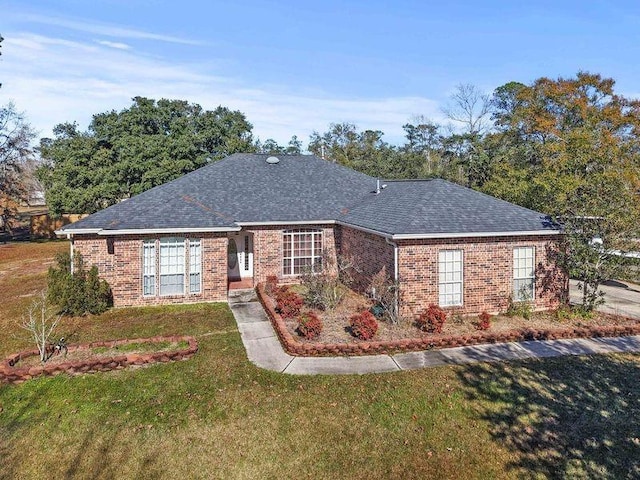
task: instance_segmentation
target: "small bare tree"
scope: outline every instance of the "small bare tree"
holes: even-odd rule
[[[369,290],[371,298],[376,302],[376,306],[382,309],[382,317],[394,325],[400,323],[399,300],[399,284],[388,276],[384,268],[379,272],[372,276]]]
[[[47,302],[47,293],[44,289],[31,304],[27,310],[27,314],[22,317],[20,327],[28,332],[31,339],[36,343],[39,353],[41,362],[46,362],[54,352],[54,349],[50,348],[51,343],[50,340],[62,316],[55,313],[55,309],[49,306]]]
[[[301,280],[303,285],[308,288],[304,296],[307,304],[324,310],[330,310],[334,308],[341,302],[353,280],[351,272],[356,269],[353,260],[347,257],[339,256],[335,258],[325,253],[322,257],[322,263],[321,268],[316,267],[316,271],[310,267],[305,268],[302,273]]]
[[[442,110],[449,119],[462,125],[465,134],[473,136],[483,133],[487,126],[487,118],[491,112],[490,96],[483,93],[475,86],[470,84],[461,84],[456,87],[456,91],[451,96],[450,103]]]

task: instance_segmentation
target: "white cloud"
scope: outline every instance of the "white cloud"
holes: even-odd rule
[[[199,41],[162,34],[153,33],[131,28],[106,24],[102,24],[91,21],[80,20],[35,14],[19,14],[11,16],[18,21],[41,24],[51,26],[60,27],[71,30],[88,33],[111,37],[160,41],[179,44],[190,45],[203,45],[204,43]]]
[[[254,125],[254,134],[262,139],[273,138],[284,144],[294,134],[306,142],[312,130],[325,131],[331,122],[353,122],[363,129],[378,129],[385,132],[387,141],[400,142],[403,135],[402,127],[414,114],[422,114],[436,121],[443,119],[437,102],[423,97],[342,98],[321,91],[285,85],[277,86],[249,85],[244,81],[217,73],[215,63],[207,66],[171,62],[148,56],[129,49],[115,47],[107,42],[80,42],[27,33],[15,33],[7,36],[3,46],[3,70],[0,103],[13,98],[19,110],[24,110],[32,124],[44,136],[50,136],[52,127],[61,122],[76,120],[85,129],[93,114],[129,106],[132,97],[137,95],[155,98],[176,98],[198,103],[208,110],[220,105],[242,111]]]
[[[102,40],[96,40],[96,43],[105,46],[112,48],[123,50],[127,50],[131,49],[131,46],[127,44],[119,42],[114,42]]]

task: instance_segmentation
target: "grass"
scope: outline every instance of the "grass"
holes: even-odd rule
[[[283,478],[638,478],[640,468],[640,355],[592,356],[428,369],[411,372],[358,376],[288,376],[262,370],[248,362],[234,320],[225,304],[200,305],[113,310],[101,316],[70,320],[70,327],[77,328],[82,341],[176,333],[197,335],[200,351],[187,361],[94,375],[45,377],[14,386],[0,386],[0,478]],[[13,328],[1,308],[0,327],[6,335]],[[4,292],[6,278],[0,278],[0,292]]]

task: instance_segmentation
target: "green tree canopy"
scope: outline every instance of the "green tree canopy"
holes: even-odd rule
[[[241,112],[219,106],[214,111],[203,110],[199,105],[180,100],[156,100],[135,96],[132,106],[119,112],[113,111],[94,115],[87,132],[80,132],[76,123],[63,123],[54,127],[54,139],[41,139],[40,153],[45,165],[39,169],[39,176],[45,187],[48,206],[55,213],[67,212],[90,213],[164,183],[235,152],[253,151],[252,126]]]

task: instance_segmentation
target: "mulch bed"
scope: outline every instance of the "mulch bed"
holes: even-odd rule
[[[353,314],[369,308],[371,304],[366,298],[351,291],[337,308],[329,312],[314,310],[323,321],[323,329],[319,337],[310,340],[297,335],[297,319],[283,319],[275,310],[275,301],[265,293],[263,284],[257,288],[258,296],[271,320],[285,350],[292,355],[311,356],[342,355],[361,355],[444,348],[480,344],[532,340],[549,340],[561,338],[581,338],[632,335],[640,335],[640,321],[624,317],[601,313],[596,313],[592,319],[572,318],[560,321],[553,312],[533,312],[529,321],[521,317],[492,316],[490,330],[480,331],[476,329],[477,316],[448,318],[441,334],[426,333],[420,330],[410,321],[401,321],[397,326],[381,320],[373,341],[362,341],[352,336],[348,330],[349,318]]]

